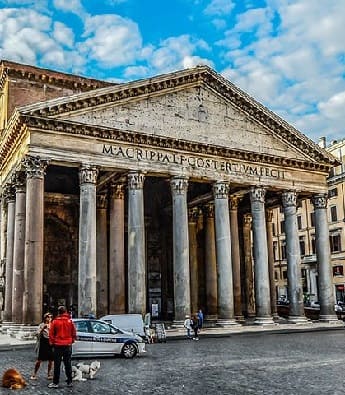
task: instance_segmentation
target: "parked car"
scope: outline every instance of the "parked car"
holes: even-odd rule
[[[280,295],[277,301],[277,304],[280,305],[289,305],[289,300],[288,300],[286,295]]]
[[[144,322],[141,314],[117,314],[115,315],[107,315],[100,318],[102,320],[106,322],[110,323],[116,327],[121,329],[127,332],[130,332],[141,337],[145,342],[148,342],[148,336],[149,338],[148,331],[150,322]]]
[[[72,348],[72,356],[101,355],[106,355],[119,354],[126,358],[132,358],[146,352],[145,347],[145,343],[141,337],[132,333],[127,332],[101,320],[82,318],[73,319],[77,332],[77,339]]]

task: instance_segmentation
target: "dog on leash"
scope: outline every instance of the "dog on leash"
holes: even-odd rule
[[[77,364],[77,365],[72,367],[72,380],[77,381],[86,381],[86,378],[93,379],[95,375],[98,371],[100,368],[100,362],[98,361],[93,361],[89,365],[82,362]]]
[[[13,368],[12,368],[5,371],[2,378],[2,386],[6,388],[13,389],[20,389],[24,388],[28,385],[27,384],[20,372]]]

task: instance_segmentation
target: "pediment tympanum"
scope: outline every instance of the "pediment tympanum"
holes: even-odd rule
[[[193,87],[180,91],[170,93],[163,95],[127,103],[91,109],[81,113],[64,114],[60,118],[85,124],[109,127],[117,129],[173,138],[241,150],[283,157],[293,159],[305,159],[305,156],[294,147],[280,140],[262,125],[254,121],[244,113],[225,101],[223,98],[206,88]]]

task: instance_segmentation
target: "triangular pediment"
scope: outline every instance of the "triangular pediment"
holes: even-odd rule
[[[315,144],[305,136],[231,83],[206,66],[202,66],[152,78],[95,90],[88,92],[19,108],[21,114],[47,118],[105,128],[113,128],[124,131],[171,138],[241,151],[296,160],[329,164],[334,162],[334,158]]]

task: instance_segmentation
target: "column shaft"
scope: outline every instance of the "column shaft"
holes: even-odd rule
[[[282,193],[282,200],[284,212],[285,227],[286,241],[287,261],[288,291],[288,297],[290,302],[289,309],[289,320],[293,322],[307,321],[304,314],[304,307],[303,292],[301,276],[301,272],[300,253],[297,220],[297,212],[296,208],[297,204],[297,196],[295,192],[291,191]]]
[[[98,171],[96,167],[90,166],[82,166],[79,171],[80,189],[80,203],[79,226],[79,260],[78,283],[78,310],[79,316],[90,314],[97,315],[97,306],[96,277],[97,273],[96,264],[96,209],[96,186]]]
[[[191,292],[190,290],[191,300],[191,308],[192,314],[196,314],[199,308],[198,301],[198,293],[199,289],[198,282],[198,265],[197,246],[198,248],[197,239],[197,218],[199,214],[199,210],[196,206],[195,208],[189,210],[189,221],[188,225],[189,229],[189,247],[190,255],[189,253],[190,275],[190,284]]]
[[[138,313],[144,315],[146,312],[146,258],[145,235],[144,206],[143,185],[144,187],[144,175],[138,172],[132,172],[128,174],[128,313]]]
[[[108,311],[108,244],[107,221],[107,195],[97,195],[96,231],[96,236],[97,254],[96,258],[97,274],[96,273],[97,281],[97,312],[99,316],[107,315]]]
[[[24,285],[23,308],[23,320],[25,324],[36,324],[40,322],[42,318],[43,298],[43,270],[44,248],[43,242],[44,236],[44,171],[48,163],[37,157],[27,157],[24,162],[27,174],[26,187],[26,208],[25,231],[25,247],[24,270]]]
[[[12,185],[6,188],[4,193],[7,204],[7,233],[6,256],[5,281],[4,311],[3,318],[4,321],[12,321],[12,301],[13,303],[12,295],[13,273],[13,260],[14,238],[15,211],[15,191]]]
[[[112,314],[120,314],[125,313],[126,307],[125,282],[125,258],[124,221],[124,212],[125,208],[124,203],[124,186],[121,184],[112,185],[112,191],[110,205],[110,231],[109,266],[109,282],[110,286],[109,291],[109,312]]]
[[[243,240],[245,273],[245,287],[246,303],[246,307],[247,317],[250,319],[255,317],[255,304],[254,281],[253,259],[252,252],[252,234],[251,230],[252,218],[250,214],[245,214],[243,221]]]
[[[214,212],[214,204],[209,203],[205,208],[206,221],[205,232],[205,274],[206,296],[206,317],[205,317],[207,321],[216,321],[217,317],[218,302],[217,289],[217,267],[216,246],[215,235]]]
[[[23,323],[23,307],[24,281],[24,270],[25,248],[25,227],[26,205],[25,180],[22,173],[17,173],[16,178],[16,192],[15,215],[14,245],[13,262],[12,297],[12,320],[16,323]]]
[[[329,234],[329,230],[327,218],[327,194],[319,194],[312,197],[312,201],[314,206],[315,216],[316,253],[317,257],[319,277],[319,283],[320,319],[322,321],[336,321],[337,319],[334,309],[335,298],[334,294],[334,290],[332,282],[332,268],[330,264],[331,258],[330,253]]]
[[[226,182],[218,181],[213,186],[215,213],[216,253],[217,251],[217,276],[218,282],[217,286],[218,304],[218,317],[217,324],[222,325],[234,324],[234,310],[233,287],[232,267],[231,256],[231,241],[230,230],[229,207],[228,200],[229,186]]]
[[[272,218],[273,214],[272,210],[266,210],[266,228],[267,232],[268,254],[269,275],[270,287],[271,307],[272,317],[278,318],[277,308],[276,293],[275,285],[274,268],[274,262],[273,239],[273,227]]]
[[[256,320],[256,324],[268,324],[273,323],[271,312],[269,275],[268,264],[267,237],[266,228],[265,209],[264,204],[265,190],[262,188],[254,188],[253,186],[250,193],[251,203],[253,236],[254,248],[254,269],[255,273],[254,277],[255,283]]]
[[[238,226],[238,208],[239,198],[235,197],[230,197],[230,218],[231,240],[231,245],[232,267],[233,271],[234,301],[234,315],[237,320],[243,320],[242,308],[241,285],[240,248]]]
[[[182,177],[175,177],[170,180],[170,183],[172,192],[173,208],[173,257],[174,289],[175,321],[177,325],[181,325],[186,316],[190,314],[191,310],[190,299],[190,282],[189,259],[189,246],[188,223],[187,198],[188,180]]]

